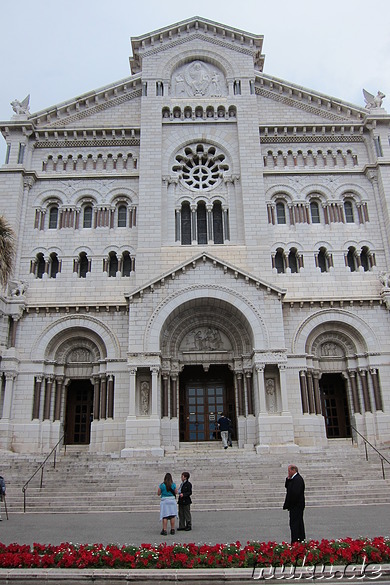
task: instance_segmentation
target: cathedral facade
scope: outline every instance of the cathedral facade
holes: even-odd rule
[[[263,37],[196,17],[133,39],[130,77],[32,114],[27,100],[12,102],[14,116],[0,125],[7,147],[6,160],[0,170],[0,211],[12,224],[17,235],[15,266],[11,281],[0,297],[0,448],[20,452],[48,452],[58,441],[87,447],[92,452],[119,453],[123,456],[162,456],[186,443],[219,440],[216,422],[222,411],[232,420],[236,447],[261,453],[276,450],[323,449],[333,440],[363,435],[375,444],[390,441],[390,144],[390,118],[382,106],[383,94],[365,93],[366,105],[354,105],[264,73]]]

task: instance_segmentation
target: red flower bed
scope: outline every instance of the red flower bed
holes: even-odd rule
[[[384,564],[390,562],[390,538],[377,537],[372,539],[364,538],[355,539],[349,538],[338,540],[309,541],[292,545],[286,543],[264,542],[249,542],[244,546],[240,543],[208,545],[185,544],[159,545],[143,544],[139,546],[113,544],[105,546],[101,544],[83,545],[64,543],[57,546],[34,543],[34,546],[14,544],[8,545],[0,544],[0,568],[131,568],[135,569],[146,568],[150,569],[181,568],[229,568],[294,566],[335,565],[347,565],[351,563],[369,563]]]

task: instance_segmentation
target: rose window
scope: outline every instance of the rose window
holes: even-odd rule
[[[224,171],[228,170],[228,166],[225,162],[225,155],[212,146],[208,148],[202,144],[190,147],[186,147],[182,152],[175,157],[178,164],[174,165],[172,170],[179,173],[181,182],[190,189],[199,190],[209,190],[215,187],[221,182]]]

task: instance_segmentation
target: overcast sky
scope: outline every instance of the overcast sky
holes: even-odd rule
[[[199,16],[256,34],[264,35],[265,73],[364,107],[363,87],[373,94],[380,90],[388,96],[383,105],[390,113],[390,0],[328,0],[321,2],[310,0],[213,0],[199,0],[191,3],[180,0],[67,0],[60,2],[45,0],[0,0],[0,121],[9,120],[13,114],[10,102],[16,98],[22,100],[30,93],[30,112],[35,112],[129,76],[130,37],[144,34],[194,16]],[[4,141],[0,135],[0,166],[4,161]]]

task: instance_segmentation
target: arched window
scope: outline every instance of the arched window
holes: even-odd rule
[[[207,233],[207,213],[206,206],[204,202],[199,202],[197,208],[197,236],[198,244],[207,244],[208,240]]]
[[[80,278],[86,278],[86,276],[90,269],[90,264],[86,253],[82,251],[79,255],[78,268],[78,273]]]
[[[92,221],[93,209],[91,205],[88,205],[84,207],[83,214],[83,228],[91,228],[92,226]]]
[[[288,265],[291,271],[291,273],[298,273],[299,269],[298,260],[298,256],[297,251],[295,248],[291,248],[289,252],[288,259]]]
[[[49,277],[51,278],[55,278],[59,271],[59,262],[58,257],[56,253],[51,253],[50,256],[49,273]]]
[[[213,206],[213,224],[214,244],[224,244],[223,225],[222,206],[220,202],[216,201]]]
[[[114,252],[110,252],[109,255],[108,276],[111,277],[115,277],[118,270],[118,261],[117,254]]]
[[[42,279],[43,275],[45,272],[46,264],[43,253],[38,253],[36,259],[36,269],[35,273],[37,278]]]
[[[191,235],[191,211],[189,202],[183,202],[181,209],[181,244],[186,245],[191,244],[192,240]]]
[[[127,225],[127,206],[125,205],[119,205],[118,210],[118,218],[117,223],[118,227],[126,227]]]
[[[364,271],[369,271],[370,269],[370,258],[369,249],[365,246],[361,248],[360,261],[362,268],[363,266]]]
[[[129,277],[131,272],[132,265],[132,261],[130,255],[128,251],[124,251],[122,255],[122,268],[121,272],[122,276],[127,277]]]
[[[321,220],[320,219],[320,212],[319,205],[317,201],[312,201],[310,204],[311,222],[314,224],[319,224]]]
[[[355,222],[353,205],[352,201],[348,200],[347,199],[344,203],[344,210],[346,223],[353,223]]]
[[[357,270],[357,262],[356,249],[353,247],[349,247],[346,259],[347,263],[347,265],[350,269],[351,273]]]
[[[286,224],[286,211],[284,202],[280,201],[276,203],[276,216],[277,224]]]
[[[49,222],[48,229],[55,229],[57,228],[58,220],[58,207],[56,206],[51,206],[49,212]]]
[[[280,248],[279,247],[276,251],[274,262],[277,273],[284,273],[285,271],[285,265],[284,250]]]
[[[329,263],[329,257],[327,251],[325,247],[321,247],[319,250],[317,257],[317,261],[318,267],[319,267],[321,272],[328,272],[330,264]]]

